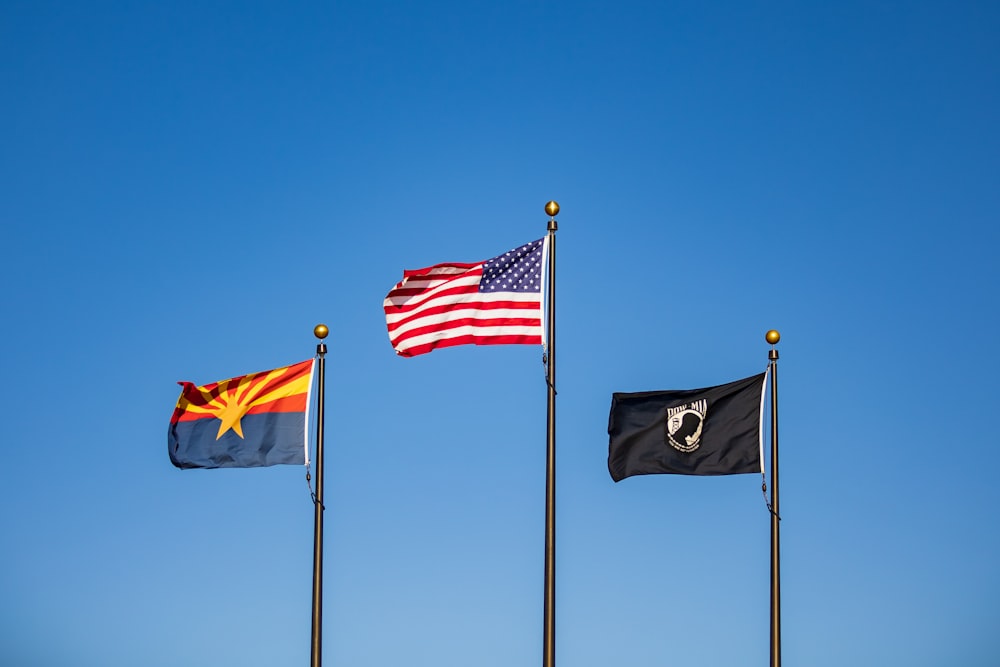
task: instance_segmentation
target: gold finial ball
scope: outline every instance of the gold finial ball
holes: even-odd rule
[[[314,327],[314,334],[319,340],[325,339],[328,335],[329,331],[328,327],[324,324],[319,324]]]
[[[776,330],[771,329],[765,335],[766,340],[769,344],[773,345],[777,344],[780,340],[780,333]]]
[[[551,217],[555,217],[560,212],[560,207],[558,203],[554,201],[549,201],[545,206],[545,212]]]

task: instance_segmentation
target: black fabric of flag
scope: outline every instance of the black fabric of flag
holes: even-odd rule
[[[616,482],[633,475],[655,474],[719,475],[761,472],[760,447],[760,429],[765,373],[710,388],[613,394],[609,420],[609,472]]]

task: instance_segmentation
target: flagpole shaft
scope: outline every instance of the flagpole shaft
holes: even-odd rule
[[[545,208],[550,217],[548,224],[548,245],[547,344],[547,424],[545,522],[543,633],[543,667],[554,667],[555,663],[555,482],[555,384],[556,380],[555,369],[555,233],[559,228],[555,216],[559,211],[559,205],[550,201]]]
[[[322,661],[322,594],[323,560],[324,464],[324,417],[325,395],[325,355],[327,348],[323,341],[328,331],[324,325],[318,325],[314,331],[321,341],[317,346],[318,360],[317,364],[318,378],[317,403],[316,452],[315,462],[316,468],[316,488],[314,500],[314,539],[313,562],[312,612],[311,653],[311,667],[321,667]]]
[[[772,347],[769,351],[769,362],[771,373],[771,561],[770,573],[771,577],[770,598],[770,667],[781,667],[780,593],[780,539],[779,532],[780,526],[778,460],[778,416],[777,369],[778,351]]]

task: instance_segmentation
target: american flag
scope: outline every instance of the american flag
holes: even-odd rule
[[[546,238],[541,238],[486,261],[475,263],[444,263],[421,269],[404,271],[403,279],[385,296],[384,307],[389,337],[393,347],[400,356],[410,357],[429,352],[435,348],[467,344],[541,344],[543,339],[542,296],[543,267],[547,247]]]

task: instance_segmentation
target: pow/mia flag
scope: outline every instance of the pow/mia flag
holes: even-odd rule
[[[765,372],[755,376],[718,386],[700,389],[621,393],[614,393],[609,418],[609,471],[615,482],[634,475],[665,473],[695,475],[719,475],[762,472],[760,423],[763,409]]]

